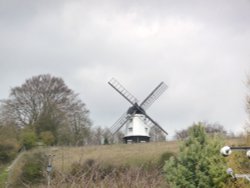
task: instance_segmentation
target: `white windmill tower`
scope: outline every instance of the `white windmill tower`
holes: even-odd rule
[[[124,139],[123,137],[125,143],[136,142],[134,143],[141,142],[149,142],[150,138],[149,134],[151,126],[155,126],[157,127],[167,135],[168,133],[156,122],[148,115],[146,114],[145,110],[147,110],[160,95],[166,90],[167,86],[164,82],[161,82],[148,96],[139,106],[138,104],[138,100],[121,85],[118,81],[113,78],[108,82],[108,83],[129,102],[129,103],[133,105],[115,122],[111,128],[112,135],[113,134],[117,133],[125,124],[125,134]]]

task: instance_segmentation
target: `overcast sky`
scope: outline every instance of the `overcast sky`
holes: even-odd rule
[[[246,78],[250,71],[250,0],[205,0],[176,1],[160,0],[93,0],[89,1],[85,0],[43,0],[38,1],[30,0],[0,0],[0,99],[7,99],[11,88],[20,85],[33,76],[48,73],[54,76],[62,77],[68,86],[76,92],[90,111],[90,116],[96,126],[109,127],[128,109],[129,103],[106,83],[114,77],[141,101],[163,80],[168,86],[166,92],[146,111],[154,119],[169,133],[169,138],[173,137],[175,130],[185,129],[194,122],[203,121],[222,124],[226,129],[236,132],[243,130],[244,124],[246,119],[245,104],[246,89],[245,84]]]

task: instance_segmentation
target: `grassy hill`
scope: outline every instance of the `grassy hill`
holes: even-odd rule
[[[67,172],[69,168],[74,162],[78,162],[82,163],[88,159],[92,159],[98,162],[107,164],[111,164],[117,166],[124,165],[131,166],[135,166],[133,165],[139,166],[148,162],[156,163],[159,160],[161,155],[166,152],[170,152],[177,153],[178,151],[178,144],[175,140],[171,142],[148,143],[140,144],[130,144],[108,145],[95,146],[75,147],[63,147],[51,148],[44,150],[49,154],[55,155],[53,163],[56,169]]]
[[[33,187],[46,187],[46,170],[47,160],[49,155],[54,155],[52,162],[53,168],[53,174],[51,183],[51,187],[131,187],[128,185],[133,185],[132,187],[167,187],[162,170],[163,160],[171,155],[178,155],[179,145],[177,141],[170,141],[166,142],[161,142],[137,144],[119,144],[94,146],[72,147],[56,147],[38,148],[32,151],[25,152],[12,167],[9,172],[9,184],[14,187],[17,181],[20,187],[20,178],[23,174],[23,168],[27,161],[34,161],[43,160],[43,163],[38,163],[43,165],[43,174],[41,175],[41,179],[35,186],[32,182]],[[236,145],[242,141],[235,139],[230,139],[224,144],[231,145]],[[25,182],[27,187],[30,182]],[[40,154],[44,157],[39,158]]]
[[[9,185],[14,187],[19,186],[23,186],[20,182],[20,177],[22,177],[24,165],[29,161],[37,161],[37,153],[42,154],[47,160],[49,155],[54,155],[52,162],[53,170],[52,187],[81,187],[82,181],[88,187],[123,187],[133,182],[133,187],[151,187],[164,185],[165,188],[166,186],[165,182],[160,170],[162,165],[163,160],[160,158],[164,157],[164,153],[178,153],[178,143],[175,141],[170,141],[168,142],[149,143],[137,144],[119,144],[94,146],[72,147],[55,147],[39,148],[23,153],[9,171]],[[44,161],[44,169],[43,180],[34,187],[46,187],[46,169],[47,161]],[[36,167],[32,167],[30,171]],[[26,186],[29,184],[28,181]]]
[[[117,165],[118,166],[122,165],[135,166],[133,165],[139,166],[149,162],[152,163],[157,163],[165,152],[170,152],[177,155],[179,149],[179,145],[178,141],[169,141],[165,142],[156,142],[137,144],[125,144],[103,145],[95,146],[73,147],[53,147],[42,150],[46,153],[51,155],[55,155],[53,162],[54,167],[59,170],[66,172],[74,162],[78,162],[82,163],[88,159],[92,159],[99,162],[107,164]],[[225,141],[225,145],[236,145],[242,142],[240,139],[229,139]]]

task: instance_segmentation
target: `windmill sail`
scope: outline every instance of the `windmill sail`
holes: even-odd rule
[[[145,117],[149,120],[162,131],[167,135],[169,134],[155,121],[148,115],[144,112],[143,115],[144,113]]]
[[[129,102],[133,105],[134,104],[138,102],[138,100],[129,92],[115,79],[113,78],[107,83],[110,85],[119,93]]]
[[[163,82],[161,82],[148,96],[141,104],[140,107],[144,109],[145,110],[149,108],[153,103],[154,101],[158,99],[161,94],[167,89],[167,85]]]
[[[127,113],[124,113],[112,126],[110,129],[111,133],[114,134],[118,132],[122,127],[125,123],[126,125],[126,123],[129,119],[129,115],[128,117]]]

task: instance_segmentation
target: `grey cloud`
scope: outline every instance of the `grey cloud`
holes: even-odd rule
[[[243,127],[245,118],[244,105],[245,87],[243,83],[249,70],[250,28],[249,24],[250,14],[248,1],[177,1],[118,1],[114,0],[106,1],[60,1],[1,1],[0,12],[0,46],[1,54],[0,58],[1,72],[0,98],[6,98],[10,88],[21,84],[26,79],[34,75],[48,73],[62,77],[70,87],[77,92],[90,109],[92,117],[96,125],[109,126],[125,111],[129,104],[106,84],[111,77],[116,77],[129,91],[133,93],[141,100],[161,81],[165,81],[170,87],[149,110],[149,113],[173,135],[175,129],[182,129],[199,120],[218,121],[231,130],[239,130],[235,127]]]

